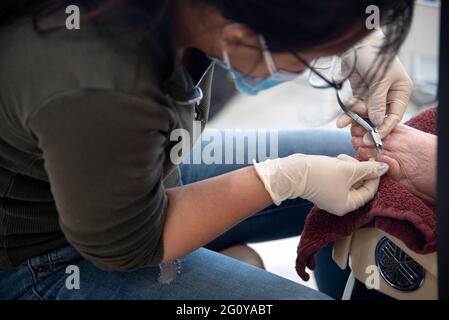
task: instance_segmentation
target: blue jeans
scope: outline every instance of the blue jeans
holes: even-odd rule
[[[70,245],[27,260],[15,269],[0,271],[0,299],[178,299],[182,300],[201,299],[330,299],[327,295],[215,252],[233,244],[273,240],[299,235],[303,227],[305,218],[312,205],[306,201],[299,199],[287,201],[280,207],[271,206],[236,226],[206,246],[180,259],[178,274],[168,283],[160,282],[160,267],[149,267],[128,273],[103,271],[85,259]],[[335,156],[341,153],[353,154],[349,135],[345,132],[309,130],[311,131],[279,131],[279,141],[278,156],[283,157],[295,153],[317,154]],[[226,165],[182,164],[181,168],[183,184],[188,184],[244,167],[246,165]],[[346,277],[333,264],[328,255],[319,266],[330,280],[329,291],[333,296],[332,288],[338,285],[339,291]],[[292,256],[292,267],[296,256]],[[322,272],[319,268],[317,274]]]

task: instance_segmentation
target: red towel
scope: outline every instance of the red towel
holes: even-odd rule
[[[306,281],[310,279],[305,267],[313,270],[315,266],[314,256],[321,248],[349,235],[362,227],[375,227],[403,241],[408,248],[420,254],[427,254],[436,251],[436,225],[435,206],[413,195],[404,187],[397,182],[388,177],[382,177],[378,192],[371,202],[358,210],[341,217],[336,216],[314,207],[307,218],[298,248],[296,263],[296,270],[299,276]],[[429,133],[436,134],[437,122],[437,108],[432,108],[422,113],[409,121],[407,125]]]

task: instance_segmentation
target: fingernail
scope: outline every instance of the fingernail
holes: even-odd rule
[[[383,121],[382,117],[380,113],[374,113],[372,117],[372,122],[375,127],[377,127],[381,126],[381,125]]]
[[[379,175],[383,175],[387,173],[389,170],[389,165],[385,163],[381,163],[378,168],[378,171]]]
[[[373,146],[374,144],[374,143],[370,135],[368,133],[366,134],[365,134],[363,138],[363,142],[365,146]]]

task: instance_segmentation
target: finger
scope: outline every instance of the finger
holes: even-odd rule
[[[382,124],[378,129],[379,135],[380,133],[382,139],[388,136],[391,132],[400,122],[402,118],[402,116],[401,116],[389,113],[385,118]]]
[[[375,83],[370,86],[369,95],[367,102],[368,113],[370,121],[372,122],[375,127],[380,127],[384,121],[387,109],[387,96],[389,89],[389,80],[383,80]]]
[[[389,167],[387,163],[383,162],[371,161],[360,161],[355,167],[355,171],[353,177],[353,181],[352,185],[357,182],[365,180],[374,179],[379,178],[384,175],[389,171]]]
[[[398,161],[392,158],[385,155],[378,155],[375,161],[387,163],[389,167],[390,168],[387,174],[387,175],[395,180],[400,180],[402,176],[402,170],[400,165]]]
[[[376,157],[377,155],[377,150],[376,150],[373,148],[358,148],[360,149],[356,149],[358,153],[359,158],[363,160],[368,160]]]
[[[367,106],[363,100],[359,98],[355,97],[351,97],[353,98],[349,98],[344,101],[345,105],[352,111],[364,118],[368,118],[368,111]]]
[[[382,125],[378,128],[381,135],[383,137],[387,136],[396,126],[403,118],[406,111],[413,88],[413,84],[409,81],[403,81],[392,85],[388,94],[387,99],[387,103],[388,109],[387,114],[387,118],[383,121]]]
[[[362,162],[346,154],[342,154],[337,157],[338,159],[352,164],[352,165],[346,167],[347,171],[352,175],[351,178],[356,183],[351,183],[352,188],[358,188],[358,184],[362,184],[364,179],[370,179],[378,177],[380,171],[385,171],[387,166],[385,163],[378,162],[377,164],[374,160],[370,161]]]
[[[351,86],[354,96],[363,97],[365,96],[368,91],[368,86],[366,85],[366,81],[364,77],[360,76],[360,74],[356,70],[350,78],[350,82]]]
[[[367,108],[364,102],[358,98],[353,97],[348,99],[347,98],[344,102],[344,103],[348,108],[349,109],[364,118],[368,118],[368,113]],[[355,123],[354,120],[347,115],[343,114],[338,118],[337,123],[337,127],[340,128],[344,128],[348,126],[352,123]]]
[[[375,144],[372,137],[370,133],[367,133],[363,136],[362,141],[365,146],[366,146],[370,147],[375,145]]]
[[[365,142],[363,140],[365,139],[362,137],[352,137],[352,144],[355,149],[366,147]]]
[[[393,84],[390,89],[387,96],[387,105],[388,109],[386,114],[390,117],[393,116],[394,120],[398,119],[401,121],[407,109],[408,104],[413,90],[413,83],[409,80],[398,82]],[[386,122],[380,126],[379,130],[384,132],[383,134],[387,135],[394,129],[395,125],[395,121],[390,120],[390,122]]]
[[[339,129],[345,128],[350,125],[353,121],[348,115],[344,114],[342,114],[337,120],[336,124],[337,128],[341,128]]]
[[[372,134],[370,133],[365,133],[362,138],[356,137],[354,138],[357,138],[355,142],[358,144],[360,144],[360,147],[364,147],[363,146],[367,147],[371,147],[375,146],[375,144],[373,140]]]
[[[367,180],[357,188],[353,188],[348,194],[348,198],[354,210],[358,209],[373,199],[378,190],[380,181],[379,177],[374,179]]]
[[[363,137],[366,133],[366,132],[363,128],[363,127],[358,124],[354,123],[351,128],[351,135],[354,137]]]
[[[360,162],[358,160],[348,155],[344,154],[339,154],[341,155],[337,156],[337,159],[348,162],[352,162],[356,163]]]
[[[339,157],[340,159],[346,161],[346,162],[350,162],[357,163],[357,165],[360,161],[354,158],[347,155],[340,155]],[[360,183],[356,183],[351,187],[356,188],[360,187],[358,186],[364,183],[362,182]],[[369,160],[368,158],[367,160]]]

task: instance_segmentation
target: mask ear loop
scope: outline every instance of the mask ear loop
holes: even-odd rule
[[[232,67],[229,54],[225,47],[223,45],[222,53],[223,57],[223,61],[224,61],[226,65],[228,70],[232,69]],[[241,26],[243,25],[240,23],[233,23],[228,25],[223,29],[225,30],[236,27]]]
[[[226,49],[226,44],[225,44],[222,49],[222,51],[223,61],[227,69],[228,70],[232,70],[234,69],[231,63],[231,61],[229,53]],[[238,75],[238,77],[234,71],[233,73],[231,73],[234,78],[238,78],[245,83],[250,86],[250,85],[245,79],[245,75],[243,75],[239,73]],[[238,23],[234,23],[225,27],[225,30],[229,28],[232,28],[238,26],[242,26],[242,24]]]
[[[259,41],[262,48],[262,50],[265,62],[269,72],[272,75],[278,71],[271,53],[269,49],[265,39],[263,35],[259,35]]]
[[[231,62],[229,53],[228,52],[225,47],[223,47],[222,52],[223,57],[223,61],[225,64],[226,68],[228,71],[233,69]],[[237,75],[235,73],[231,73],[232,77],[236,79],[237,79]],[[239,76],[240,80],[246,82],[244,78],[244,77]]]
[[[225,48],[222,49],[223,60],[226,65],[226,66],[229,71],[232,67],[230,60],[230,58],[229,54]]]

